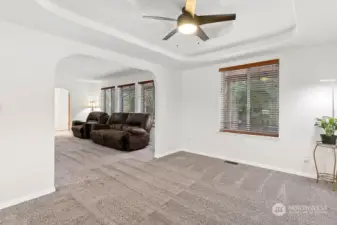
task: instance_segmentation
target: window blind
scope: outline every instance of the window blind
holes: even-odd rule
[[[101,105],[101,110],[109,114],[110,114],[115,111],[115,87],[107,87],[101,89],[101,101],[100,99]]]
[[[279,60],[268,61],[221,69],[221,111],[220,128],[222,131],[247,134],[274,136],[278,137],[279,131]]]
[[[105,112],[105,90],[103,89],[101,89],[100,98],[100,107],[103,112]]]
[[[153,81],[145,81],[143,82],[139,82],[140,86],[141,84],[140,96],[141,112],[148,113],[150,113],[153,121],[154,121],[155,117],[155,89]]]
[[[135,84],[126,84],[128,85],[123,85],[119,86],[120,90],[120,108],[121,112],[135,112]]]

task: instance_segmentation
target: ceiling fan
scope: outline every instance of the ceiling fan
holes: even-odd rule
[[[173,21],[177,22],[177,28],[172,31],[165,36],[162,40],[168,40],[179,31],[184,34],[194,34],[200,38],[201,40],[206,41],[210,38],[208,36],[200,26],[202,25],[220,22],[231,21],[236,20],[236,14],[230,14],[208,15],[202,15],[200,16],[195,14],[196,0],[186,0],[186,4],[182,9],[182,14],[176,19],[158,16],[143,16],[143,18],[150,19],[169,21]]]

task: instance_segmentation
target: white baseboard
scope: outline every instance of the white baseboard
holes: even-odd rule
[[[0,210],[12,206],[28,201],[36,198],[41,197],[45,195],[51,194],[51,193],[55,192],[55,187],[53,187],[48,189],[47,189],[37,192],[21,197],[13,199],[9,201],[0,203]]]
[[[216,158],[223,160],[226,160],[252,166],[271,170],[276,171],[282,172],[295,175],[309,178],[316,179],[316,175],[293,170],[289,169],[280,168],[269,165],[261,164],[244,160],[236,159],[228,157],[222,156],[211,155],[206,153],[200,152],[194,152],[188,149],[177,149],[177,150],[162,154],[158,156],[156,155],[157,158],[164,157],[164,156],[172,154],[176,152],[182,151],[191,153],[205,156],[209,157]]]

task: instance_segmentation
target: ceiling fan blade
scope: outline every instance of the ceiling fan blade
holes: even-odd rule
[[[169,21],[176,21],[178,20],[170,18],[158,16],[143,16],[143,18],[150,19],[158,20]]]
[[[199,25],[201,25],[213,23],[228,21],[231,21],[236,19],[236,14],[221,14],[217,15],[209,15],[197,16],[198,22],[199,20]]]
[[[194,18],[196,6],[196,0],[186,0],[185,8],[185,12],[186,11],[192,15]]]
[[[203,29],[199,27],[197,31],[196,36],[198,36],[201,40],[205,41],[209,40],[209,38],[207,34],[205,33]]]
[[[178,28],[175,29],[168,34],[163,38],[163,40],[167,40],[177,33],[178,32]]]

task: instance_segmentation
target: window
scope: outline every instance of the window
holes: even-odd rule
[[[120,106],[121,112],[135,112],[135,84],[126,84],[128,85],[123,85],[119,86],[120,90]]]
[[[109,114],[110,114],[115,111],[115,87],[106,87],[101,89],[101,110]]]
[[[150,113],[153,121],[154,121],[155,117],[155,91],[154,82],[152,81],[146,81],[142,82],[138,82],[141,86],[141,92],[140,96],[141,104],[141,112],[148,113]]]
[[[228,132],[267,136],[271,136],[278,137],[279,133],[279,60],[272,60],[267,61],[220,69],[221,75],[221,118],[220,127],[221,131]]]

